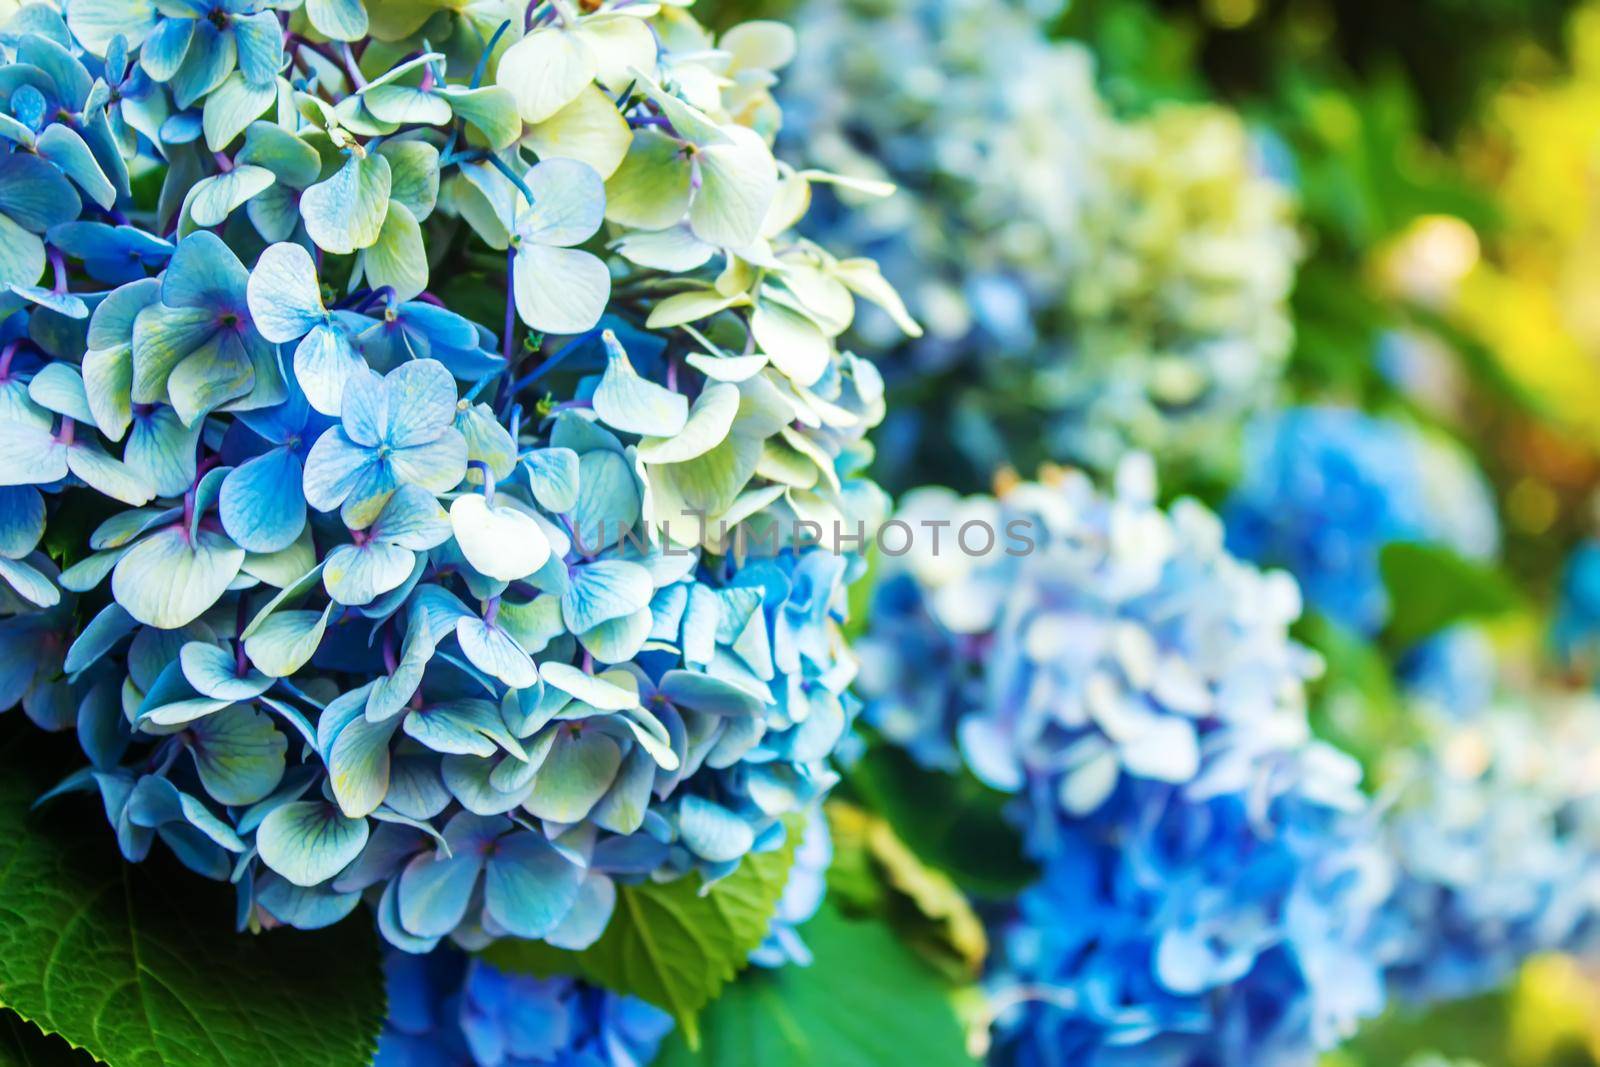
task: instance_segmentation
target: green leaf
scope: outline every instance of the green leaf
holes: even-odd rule
[[[220,1063],[357,1067],[371,1062],[385,1007],[377,944],[370,922],[358,919],[318,933],[282,930],[256,935],[234,934],[233,892],[167,862],[162,845],[144,865],[124,864],[97,802],[58,801],[35,813],[28,806],[54,779],[39,754],[50,742],[29,734],[26,742],[0,744],[0,1006],[116,1067],[212,1067]],[[5,1062],[4,1030],[0,1027],[0,1064]]]
[[[1464,558],[1448,548],[1434,544],[1396,543],[1384,546],[1380,558],[1380,567],[1391,605],[1391,618],[1385,634],[1395,647],[1404,648],[1457,622],[1507,613],[1521,607],[1522,599],[1505,575],[1492,566]]]
[[[977,897],[1007,897],[1037,879],[1036,871],[1023,857],[1020,835],[1001,813],[1009,797],[982,784],[968,772],[956,775],[922,769],[896,747],[875,744],[849,772],[848,790],[889,822],[898,836],[925,863],[948,874],[963,890]]]
[[[950,876],[925,864],[907,847],[886,820],[845,801],[833,799],[825,807],[833,845],[833,858],[826,872],[828,899],[854,918],[870,917],[888,922],[900,940],[952,981],[967,982],[981,975],[990,948],[984,924]]]
[[[750,953],[763,939],[786,882],[801,827],[791,820],[784,846],[774,851],[747,856],[734,873],[706,888],[697,874],[663,884],[646,883],[619,887],[615,912],[603,936],[592,947],[575,953],[556,949],[543,942],[504,939],[488,947],[482,954],[499,968],[538,974],[576,973],[606,988],[640,997],[673,1013],[691,1046],[699,1043],[698,1013],[745,966]]]
[[[1339,1048],[1337,1058],[1330,1056],[1326,1067],[1387,1067],[1408,1062],[1420,1048],[1448,1058],[1450,1063],[1470,1061],[1496,1067],[1512,1063],[1542,1063],[1552,1067],[1562,1064],[1587,1064],[1595,1062],[1587,1053],[1573,1048],[1571,1057],[1536,1058],[1512,1056],[1511,1037],[1518,1030],[1513,1022],[1516,994],[1503,988],[1489,993],[1428,1006],[1399,1003],[1389,1008],[1383,1015],[1364,1024],[1355,1036]]]
[[[677,1032],[668,1038],[656,1067],[737,1067],[756,1062],[768,1067],[875,1067],[882,1064],[915,1064],[919,1067],[969,1067],[976,1062],[966,1051],[965,1035],[953,1006],[953,989],[881,922],[847,920],[826,902],[815,918],[802,928],[801,935],[816,956],[810,966],[751,972],[732,987],[704,1014],[704,1040],[696,1053]]]

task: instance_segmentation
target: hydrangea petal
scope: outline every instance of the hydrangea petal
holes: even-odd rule
[[[180,661],[184,677],[195,690],[206,696],[234,701],[245,701],[261,694],[271,685],[271,679],[258,671],[243,669],[230,652],[216,645],[200,641],[190,641],[184,645],[180,653]]]
[[[363,252],[363,265],[368,281],[374,288],[385,287],[392,289],[399,300],[410,300],[423,291],[428,285],[428,262],[420,227],[411,210],[397,200],[392,200],[376,241]]]
[[[220,152],[237,137],[275,101],[277,93],[270,76],[264,84],[251,84],[240,70],[228,77],[219,88],[207,96],[203,109],[202,126],[207,147],[214,152]]]
[[[607,369],[593,397],[595,413],[613,428],[645,436],[669,437],[679,433],[686,425],[689,407],[687,397],[638,376],[626,353],[609,329],[603,336],[607,354]]]
[[[735,138],[732,144],[707,146],[701,149],[697,157],[700,186],[689,207],[690,224],[696,236],[714,245],[738,249],[746,248],[759,237],[762,223],[777,192],[777,168],[769,150],[754,132],[742,127],[732,127],[728,130]]]
[[[753,834],[748,823],[723,807],[698,796],[688,794],[679,804],[678,827],[685,846],[698,855],[712,862],[721,862],[736,859],[745,854],[753,843]]]
[[[361,0],[307,0],[306,13],[314,28],[320,33],[335,40],[354,41],[366,35],[368,28],[368,15]]]
[[[504,581],[511,581],[527,577],[539,569],[550,556],[550,545],[542,529],[532,517],[512,507],[491,505],[481,495],[468,493],[455,499],[450,508],[451,525],[462,554],[478,573]]]
[[[218,802],[227,805],[252,804],[268,796],[278,785],[284,774],[287,740],[273,725],[269,717],[251,708],[235,706],[226,708],[191,725],[187,732],[196,770],[207,794]]]
[[[295,801],[277,807],[265,817],[257,831],[256,846],[264,863],[294,885],[307,887],[326,882],[355,859],[367,842],[369,832],[366,820],[347,818],[333,805],[323,801]]]
[[[573,246],[586,240],[598,230],[604,217],[605,191],[601,177],[592,166],[576,159],[556,157],[544,160],[529,170],[523,182],[533,194],[533,202],[520,213],[516,221],[516,231],[523,240],[550,246]]]
[[[573,35],[556,28],[544,28],[530,33],[511,46],[501,58],[497,71],[497,83],[512,93],[524,122],[535,123],[546,120],[571,101],[596,75],[594,57],[587,47]]]
[[[307,189],[301,198],[300,209],[307,232],[315,243],[325,251],[346,254],[370,246],[378,239],[386,215],[391,185],[390,165],[382,155],[373,154],[362,157],[353,156],[332,177]]]
[[[535,777],[533,789],[523,805],[535,817],[563,823],[574,823],[584,818],[611,786],[622,764],[622,751],[614,739],[597,730],[563,728]]]
[[[411,550],[373,540],[361,545],[338,545],[327,554],[323,574],[324,583],[331,598],[337,603],[357,606],[369,603],[378,596],[401,585],[411,573],[414,556]]]
[[[465,618],[457,621],[456,636],[468,661],[487,674],[515,689],[525,688],[534,684],[539,677],[530,656],[500,628],[477,618]]]
[[[187,625],[217,601],[237,574],[246,554],[221,534],[203,529],[193,539],[182,526],[171,526],[147,536],[118,561],[111,578],[115,598],[140,622],[166,630]]]
[[[279,447],[246,461],[230,472],[222,484],[219,502],[219,514],[225,531],[238,546],[256,554],[276,552],[293,544],[305,527],[306,511],[300,462],[288,448]]]
[[[357,714],[338,734],[328,752],[327,759],[330,785],[341,811],[350,818],[359,818],[371,814],[383,802],[390,789],[391,769],[390,741],[398,724],[394,719],[375,724]]]
[[[301,337],[327,318],[319,289],[315,264],[308,252],[297,244],[282,242],[270,246],[262,253],[248,278],[247,299],[254,325],[267,341],[285,344]],[[318,407],[329,413],[337,413],[337,400],[331,409]]]
[[[513,936],[533,938],[546,936],[561,922],[576,904],[585,875],[584,869],[553,848],[541,835],[526,832],[512,834],[498,841],[485,867],[484,905],[487,916]]]
[[[637,564],[622,560],[601,560],[573,569],[571,584],[562,596],[563,615],[569,629],[574,632],[586,631],[605,622],[635,613],[648,605],[654,590],[648,570]]]
[[[610,295],[611,281],[609,272],[601,260],[584,250],[525,243],[519,247],[513,266],[513,283],[516,308],[523,321],[534,329],[554,334],[576,334],[592,328],[600,319]]]
[[[264,620],[244,641],[246,654],[257,668],[270,677],[286,677],[293,674],[308,662],[320,644],[333,606],[331,604],[322,611],[308,610],[279,611]]]

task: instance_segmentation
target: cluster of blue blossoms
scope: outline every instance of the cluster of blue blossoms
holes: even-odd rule
[[[868,720],[926,766],[971,772],[1017,798],[1011,808],[1042,876],[998,922],[989,982],[996,1012],[994,1062],[1025,1064],[1305,1064],[1394,997],[1418,1005],[1496,988],[1535,952],[1593,950],[1600,930],[1600,796],[1594,788],[1600,708],[1591,697],[1537,693],[1509,703],[1486,632],[1458,625],[1410,649],[1397,666],[1417,742],[1382,760],[1375,801],[1363,798],[1354,761],[1308,736],[1305,683],[1318,673],[1315,658],[1287,638],[1301,607],[1294,579],[1242,563],[1225,549],[1222,524],[1190,500],[1161,511],[1147,463],[1128,460],[1104,496],[1076,472],[1012,487],[995,500],[922,489],[907,495],[900,519],[1022,524],[1037,548],[1018,554],[915,551],[884,562],[869,633],[860,644]],[[1274,530],[1311,539],[1289,554],[1310,587],[1335,594],[1359,574],[1381,595],[1376,556],[1384,542],[1445,538],[1462,552],[1490,552],[1498,532],[1482,488],[1452,456],[1432,457],[1409,430],[1341,411],[1286,412],[1260,457],[1287,485],[1321,486],[1277,509]],[[1582,636],[1582,557],[1568,573],[1570,634]],[[1336,601],[1362,605],[1367,630],[1382,622],[1384,602],[1369,595]],[[1350,529],[1371,533],[1357,551],[1329,549],[1325,539]],[[1235,511],[1270,499],[1264,492],[1235,498]],[[1455,508],[1429,510],[1415,501],[1451,499]],[[1319,527],[1314,504],[1337,513]]]
[[[1388,618],[1389,606],[1378,563],[1383,546],[1399,542],[1439,542],[1471,558],[1492,557],[1498,546],[1498,525],[1493,500],[1479,472],[1461,455],[1403,423],[1346,408],[1306,407],[1278,411],[1257,420],[1246,430],[1244,474],[1224,510],[1230,549],[1241,557],[1284,568],[1296,577],[1311,608],[1362,634],[1374,634]]]
[[[1229,548],[1242,557],[1287,569],[1297,578],[1311,608],[1360,633],[1375,633],[1389,616],[1389,603],[1378,564],[1383,545],[1409,541],[1439,541],[1470,557],[1490,557],[1499,546],[1499,522],[1482,476],[1460,454],[1401,423],[1348,408],[1289,408],[1254,421],[1245,433],[1245,471],[1224,510]]]
[[[1591,697],[1563,697],[1548,691],[1509,696],[1492,643],[1483,630],[1459,624],[1407,650],[1396,665],[1411,721],[1421,736],[1383,762],[1377,832],[1390,869],[1391,890],[1372,926],[1369,949],[1391,994],[1416,1005],[1489,991],[1507,980],[1527,957],[1542,951],[1579,951],[1592,946],[1600,910],[1600,812],[1592,783],[1600,710]],[[1440,542],[1472,558],[1493,555],[1499,536],[1493,505],[1482,478],[1460,457],[1402,424],[1345,409],[1311,408],[1284,411],[1251,427],[1250,467],[1226,511],[1230,546],[1245,555],[1290,568],[1315,608],[1364,634],[1377,632],[1390,613],[1378,560],[1383,545],[1404,541]],[[1558,651],[1577,666],[1588,660],[1594,555],[1581,548],[1568,566],[1555,636]]]
[[[933,502],[933,491],[912,495],[907,508],[936,506],[957,522],[982,515],[999,529],[1026,522],[1036,549],[1018,554],[910,553],[891,567],[861,651],[870,719],[926,762],[949,767],[958,759],[991,786],[1018,795],[1012,810],[1044,874],[1000,931],[1001,952],[990,979],[1001,1004],[996,1056],[1020,1064],[1189,1064],[1298,1062],[1339,1039],[1382,1004],[1382,974],[1368,944],[1388,888],[1388,864],[1378,847],[1353,760],[1309,737],[1304,685],[1319,669],[1317,658],[1287,637],[1301,606],[1293,579],[1241,563],[1226,552],[1218,519],[1192,500],[1161,510],[1149,462],[1136,456],[1119,467],[1113,492],[1102,495],[1078,472],[1013,487],[999,499]],[[945,665],[949,675],[930,680],[932,664]]]
[[[61,14],[27,6],[0,32],[0,598],[0,705],[79,738],[88,764],[54,790],[97,792],[126,859],[139,861],[160,841],[193,871],[236,886],[240,927],[325,927],[368,901],[389,944],[410,954],[519,936],[577,950],[606,929],[621,881],[728,875],[747,854],[779,846],[786,816],[808,811],[837,779],[828,762],[855,715],[853,658],[841,635],[846,590],[862,560],[788,535],[870,522],[882,509],[863,434],[883,416],[882,385],[870,364],[837,346],[860,296],[905,313],[869,260],[839,260],[792,230],[822,172],[797,172],[770,154],[778,116],[768,91],[795,44],[784,26],[757,23],[714,38],[678,6],[552,4],[519,19],[445,12],[448,46],[430,49],[421,18],[357,3],[169,5],[80,0]],[[506,316],[498,334],[452,310],[428,286],[444,249],[503,270]],[[469,974],[462,1018],[493,1017],[498,977]],[[734,526],[761,531],[766,553],[736,551]],[[767,953],[777,960],[804,952],[780,926]],[[582,57],[547,78],[552,53]],[[590,996],[552,985],[554,1005]]]
[[[386,961],[389,1014],[373,1067],[538,1067],[643,1067],[654,1059],[661,1041],[671,1028],[671,1016],[647,1003],[562,977],[543,979],[508,973],[454,950],[442,950],[422,957],[394,951]]]

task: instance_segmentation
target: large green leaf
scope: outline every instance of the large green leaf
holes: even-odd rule
[[[1391,618],[1385,635],[1401,649],[1460,621],[1506,613],[1520,607],[1522,600],[1506,576],[1490,565],[1465,558],[1441,545],[1403,542],[1383,546],[1379,564],[1391,603]]]
[[[889,821],[896,833],[923,862],[948,874],[963,889],[974,896],[1004,898],[1037,879],[1035,869],[1023,857],[1020,835],[1001,813],[1009,797],[984,785],[969,773],[949,774],[920,768],[901,749],[877,743],[848,771],[848,791]]]
[[[741,1067],[755,1062],[767,1067],[875,1067],[885,1064],[913,1064],[917,1067],[971,1067],[964,1033],[953,1006],[953,989],[881,922],[848,920],[827,903],[800,932],[816,957],[809,967],[790,966],[774,971],[753,971],[729,988],[703,1016],[703,1040],[697,1052],[678,1034],[669,1037],[656,1067]]]
[[[0,742],[0,1004],[48,1033],[89,1051],[111,1067],[214,1067],[218,1064],[352,1066],[370,1064],[386,1006],[378,950],[370,922],[360,918],[315,934],[283,929],[254,936],[234,934],[232,892],[167,862],[162,845],[144,865],[123,863],[98,805],[85,798],[55,802],[34,813],[28,807],[50,780],[47,741],[28,733],[22,741]]]
[[[705,888],[697,874],[663,884],[648,883],[620,887],[615,911],[607,930],[593,946],[577,953],[556,949],[543,942],[506,939],[489,946],[482,955],[501,968],[538,974],[576,973],[610,989],[635,995],[672,1012],[688,1042],[698,1044],[698,1012],[744,967],[751,951],[762,941],[785,885],[799,833],[798,825],[791,825],[783,848],[747,857],[733,874]]]

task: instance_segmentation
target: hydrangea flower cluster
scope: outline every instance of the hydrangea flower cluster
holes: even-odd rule
[[[1056,424],[1056,451],[1107,468],[1131,446],[1181,457],[1219,457],[1231,450],[1239,421],[1272,398],[1294,338],[1287,303],[1300,253],[1288,192],[1265,173],[1246,128],[1233,112],[1214,106],[1170,106],[1137,121],[1112,124],[1099,156],[1098,195],[1086,206],[1075,241],[1076,265],[1067,286],[1068,311],[1076,327],[1067,361],[1053,360],[1027,382],[1067,412]]]
[[[237,885],[241,925],[324,926],[369,898],[387,941],[409,952],[512,935],[580,948],[606,928],[618,879],[720,876],[783,838],[782,816],[806,810],[836,779],[827,762],[854,715],[854,660],[838,631],[858,559],[788,535],[870,521],[882,509],[862,434],[883,416],[882,384],[872,365],[837,346],[861,296],[899,311],[899,300],[868,260],[839,260],[792,231],[821,172],[796,172],[769,150],[780,117],[768,91],[795,44],[783,25],[752,23],[713,39],[680,5],[556,2],[504,19],[493,5],[161,4],[76,0],[66,16],[32,5],[5,28],[0,171],[0,494],[5,619],[0,620],[0,708],[18,704],[45,729],[75,729],[90,763],[60,788],[98,791],[126,858],[140,860],[159,838],[196,872]],[[500,334],[451,309],[428,285],[484,261],[506,279]]]
[[[1302,1064],[1349,1036],[1358,1020],[1377,1014],[1384,1001],[1383,975],[1371,952],[1381,930],[1376,921],[1390,886],[1390,867],[1354,792],[1345,756],[1320,748],[1279,766],[1255,794],[1221,794],[1195,802],[1170,789],[1150,790],[1122,821],[1090,820],[1052,855],[1038,884],[1021,895],[1017,915],[1002,931],[1001,959],[990,981],[1000,1005],[994,1063],[1026,1065],[1127,1065]]]
[[[943,500],[936,509],[953,527],[979,522],[1012,535],[1013,547],[971,556],[950,545],[893,559],[861,651],[869,717],[886,735],[934,765],[964,764],[988,784],[1019,797],[1012,808],[1045,874],[997,939],[1005,948],[991,978],[1000,1003],[1027,1002],[999,1014],[1002,1063],[1266,1063],[1271,1050],[1325,1048],[1382,1003],[1379,970],[1366,945],[1368,922],[1387,893],[1386,865],[1358,787],[1361,771],[1348,756],[1309,738],[1304,683],[1320,669],[1317,658],[1287,637],[1301,605],[1293,578],[1236,561],[1224,548],[1222,524],[1194,500],[1161,510],[1148,458],[1136,455],[1120,465],[1112,493],[1102,494],[1078,471],[1013,487],[999,499]],[[938,491],[912,495],[899,518],[915,527]]]
[[[1049,854],[1059,823],[1091,816],[1111,803],[1123,783],[1160,782],[1200,795],[1244,790],[1259,758],[1308,740],[1304,682],[1319,670],[1318,658],[1286,637],[1302,606],[1293,578],[1238,562],[1224,550],[1222,525],[1200,503],[1183,499],[1168,513],[1157,505],[1153,466],[1138,455],[1119,466],[1113,492],[1102,495],[1080,471],[1058,472],[1052,483],[1021,483],[998,498],[957,498],[938,488],[910,493],[897,517],[917,529],[934,513],[959,528],[973,522],[1018,534],[1018,546],[977,555],[923,536],[904,557],[884,560],[882,586],[869,632],[859,644],[871,722],[916,753],[955,743],[964,762],[995,788],[1030,795],[1029,842],[1039,855]],[[934,658],[898,636],[913,624],[942,652]],[[945,665],[951,675],[935,680],[935,664]],[[946,696],[938,705],[926,698],[935,691]]]
[[[1394,893],[1386,909],[1383,951],[1389,983],[1403,998],[1422,1002],[1459,998],[1492,989],[1510,977],[1523,961],[1537,952],[1592,950],[1600,927],[1600,790],[1595,786],[1600,759],[1600,707],[1591,696],[1558,698],[1545,694],[1532,701],[1500,702],[1467,720],[1429,716],[1427,742],[1414,752],[1398,754],[1388,773],[1393,806],[1385,815],[1385,830],[1396,871]]]
[[[547,1064],[565,1067],[642,1067],[651,1062],[672,1024],[670,1016],[647,1003],[564,977],[545,979],[509,974],[454,950],[443,950],[423,957],[392,951],[384,963],[390,1008],[374,1067],[534,1067]]]
[[[1265,174],[1243,123],[1221,107],[1174,105],[1126,122],[1112,115],[1095,88],[1092,57],[1079,45],[1048,40],[1037,17],[1015,5],[962,0],[811,0],[797,16],[803,46],[783,92],[796,137],[830,167],[894,181],[917,195],[820,218],[832,240],[878,257],[929,330],[909,351],[907,373],[924,374],[961,364],[993,387],[980,413],[994,431],[1013,426],[1028,407],[1027,433],[1046,436],[1051,455],[1107,469],[1130,447],[1190,456],[1225,453],[1236,421],[1270,398],[1293,337],[1285,304],[1300,251],[1287,190]],[[889,320],[876,318],[875,340],[890,345]]]
[[[1286,568],[1297,578],[1311,607],[1360,633],[1373,634],[1387,621],[1389,606],[1379,567],[1380,549],[1393,542],[1440,542],[1469,557],[1488,558],[1498,549],[1499,529],[1493,499],[1480,473],[1457,450],[1400,422],[1341,407],[1302,407],[1277,412],[1253,422],[1245,434],[1246,471],[1224,509],[1230,550],[1243,557]]]

